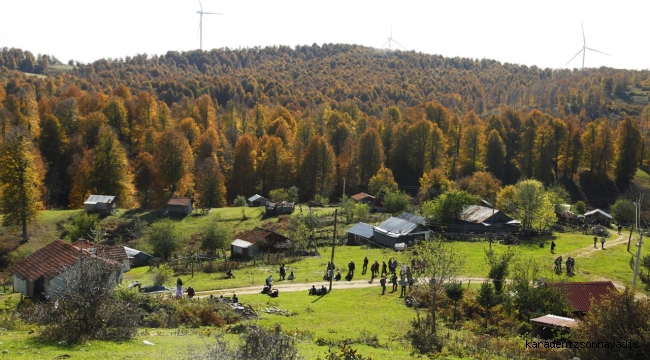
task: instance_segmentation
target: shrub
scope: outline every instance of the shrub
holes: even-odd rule
[[[244,196],[240,195],[237,195],[237,196],[233,202],[233,206],[236,207],[242,207],[247,205],[247,200]]]
[[[171,268],[166,265],[162,264],[164,265],[161,265],[157,268],[153,270],[152,274],[152,278],[154,285],[159,286],[163,286],[164,284],[165,283],[169,281],[174,274],[174,272]]]

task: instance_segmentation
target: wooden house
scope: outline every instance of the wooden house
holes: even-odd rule
[[[346,231],[348,245],[359,245],[368,244],[373,238],[373,226],[360,222],[352,227]]]
[[[569,282],[553,283],[550,285],[560,289],[569,305],[574,316],[580,318],[590,311],[591,307],[594,303],[600,303],[603,297],[613,291],[617,291],[615,285],[610,281],[596,281],[594,282]]]
[[[284,202],[267,202],[265,206],[265,214],[268,216],[277,216],[285,214],[292,214],[295,209],[295,204],[292,202],[282,201]]]
[[[111,214],[117,210],[115,196],[99,195],[90,195],[84,203],[84,209],[86,213],[97,213],[101,215],[106,216]]]
[[[613,219],[611,215],[599,209],[595,209],[584,214],[585,220],[587,224],[597,225],[597,224],[609,227]]]
[[[122,264],[122,273],[128,272],[131,268],[131,265],[126,251],[124,246],[118,245],[99,245],[87,240],[80,240],[71,244],[78,249],[84,250],[92,254],[102,258],[111,260],[116,262]]]
[[[255,228],[238,236],[231,244],[231,253],[233,257],[244,257],[253,256],[260,252],[266,253],[269,252],[275,253],[284,251],[290,247],[291,243],[286,237],[278,233],[272,231],[259,228]]]
[[[187,215],[191,214],[193,210],[192,207],[193,200],[187,197],[178,197],[174,196],[169,199],[166,205],[166,209],[167,213],[172,214]]]
[[[546,340],[550,340],[561,339],[567,336],[571,330],[577,326],[578,324],[577,320],[570,318],[548,314],[543,316],[531,319],[531,339]]]
[[[489,232],[518,232],[520,227],[520,222],[510,217],[497,209],[476,205],[472,205],[463,209],[457,219],[453,219],[448,229],[449,232],[464,233],[472,233],[481,234]]]
[[[128,247],[123,247],[126,253],[130,264],[130,268],[133,268],[143,266],[150,265],[150,260],[154,259],[154,257],[146,253],[139,250]]]
[[[249,207],[253,207],[266,206],[270,201],[270,200],[261,196],[261,195],[256,194],[249,198],[248,198],[247,202]]]
[[[362,192],[359,193],[352,196],[351,197],[354,201],[360,204],[365,204],[371,207],[375,200],[375,197],[371,195]]]
[[[14,289],[27,297],[38,299],[44,299],[68,291],[66,279],[70,272],[79,271],[80,261],[83,257],[84,261],[101,261],[113,267],[113,272],[108,286],[112,288],[121,281],[123,276],[121,264],[109,259],[96,256],[82,248],[76,247],[61,240],[55,241],[38,250],[22,261],[13,265],[9,270],[13,273]]]

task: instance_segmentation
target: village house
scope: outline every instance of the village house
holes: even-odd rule
[[[96,213],[100,214],[102,216],[106,216],[111,214],[118,209],[116,203],[115,196],[100,195],[90,195],[84,203],[84,209],[87,214]]]
[[[71,244],[73,247],[87,251],[92,254],[102,258],[111,260],[116,262],[122,264],[122,272],[124,273],[130,271],[131,267],[131,263],[130,262],[124,246],[116,245],[99,245],[87,240],[80,240]]]
[[[260,252],[265,253],[269,252],[273,253],[282,252],[289,248],[292,243],[286,237],[278,233],[272,231],[259,228],[255,228],[240,235],[231,244],[231,255],[234,257],[248,257],[253,256]]]
[[[604,296],[613,291],[617,291],[615,285],[610,281],[597,281],[593,282],[569,282],[553,283],[550,285],[560,289],[572,311],[574,317],[580,318],[590,311],[593,304],[599,304]]]
[[[292,214],[295,210],[295,204],[292,202],[283,201],[281,202],[267,202],[265,206],[265,212],[266,216],[277,216],[285,214]]]
[[[367,244],[373,240],[373,226],[365,223],[360,222],[352,227],[346,231],[348,245],[360,245]]]
[[[270,201],[270,200],[261,196],[261,195],[256,194],[249,198],[248,198],[247,202],[249,207],[253,207],[266,206]]]
[[[371,207],[375,200],[375,197],[371,195],[362,192],[359,193],[352,196],[351,197],[354,201],[360,204],[365,204]]]
[[[584,214],[585,220],[586,223],[595,225],[597,224],[609,227],[613,218],[611,215],[599,209],[595,209]]]
[[[150,260],[154,259],[154,257],[142,251],[125,246],[124,249],[127,255],[130,264],[130,268],[134,268],[137,267],[150,265]]]
[[[123,264],[104,258],[98,257],[83,249],[71,245],[61,240],[56,240],[38,250],[22,261],[13,265],[10,270],[13,274],[14,289],[27,297],[38,299],[45,299],[67,290],[66,276],[76,271],[83,271],[81,260],[88,261],[100,261],[113,267],[114,271],[109,284],[106,284],[111,288],[122,281],[123,274],[122,269]]]
[[[174,196],[169,199],[166,205],[166,210],[168,214],[172,214],[187,215],[191,214],[193,210],[192,207],[193,200],[187,197],[178,197]]]
[[[474,233],[481,234],[489,232],[518,232],[520,227],[520,222],[510,217],[497,209],[476,205],[472,205],[464,208],[459,215],[457,219],[453,219],[448,229],[449,232],[462,233]]]
[[[391,217],[377,226],[373,227],[373,242],[380,245],[394,248],[398,244],[409,244],[418,239],[425,239],[431,232],[426,225],[426,219],[423,217],[404,212],[396,217]]]
[[[575,319],[564,317],[549,314],[543,316],[531,319],[531,340],[535,339],[547,341],[548,340],[561,339],[569,333],[574,328],[579,324]]]

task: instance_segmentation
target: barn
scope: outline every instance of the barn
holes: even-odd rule
[[[84,209],[86,213],[97,213],[104,216],[112,214],[113,212],[117,210],[115,196],[99,195],[90,195],[84,203]]]
[[[253,207],[266,206],[270,201],[270,200],[261,196],[261,195],[256,194],[249,198],[248,198],[247,202],[249,207]]]
[[[599,224],[604,226],[609,227],[613,218],[611,215],[599,209],[595,209],[584,214],[585,219],[588,224]]]
[[[493,231],[519,232],[520,222],[510,217],[497,209],[476,205],[472,205],[463,209],[457,219],[453,219],[449,227],[449,232],[464,233],[475,233],[480,234]]]
[[[394,248],[396,244],[401,243],[411,244],[415,239],[425,239],[431,232],[426,226],[426,219],[423,217],[404,212],[396,217],[391,217],[377,226],[373,228],[373,242],[380,245]]]
[[[352,227],[346,231],[348,245],[359,245],[366,244],[373,239],[373,226],[365,223],[360,222]]]
[[[167,213],[172,214],[187,215],[191,214],[193,210],[192,207],[192,199],[185,197],[178,197],[174,196],[169,199],[166,205],[166,209]]]

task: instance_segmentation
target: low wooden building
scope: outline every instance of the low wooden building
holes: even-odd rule
[[[292,202],[283,201],[281,202],[267,202],[265,206],[265,214],[268,216],[277,216],[285,214],[292,214],[295,210],[295,204]]]
[[[241,257],[253,256],[260,252],[266,253],[269,252],[273,253],[284,252],[290,247],[291,243],[289,239],[282,235],[272,231],[259,228],[255,228],[238,236],[231,244],[231,255],[234,257],[243,256]]]
[[[362,192],[359,193],[352,196],[351,197],[354,201],[360,204],[365,204],[371,207],[375,200],[375,197],[371,195]]]
[[[131,268],[150,265],[150,261],[155,258],[154,257],[142,251],[128,247],[123,247],[127,255]]]
[[[510,217],[497,209],[476,205],[472,205],[463,209],[457,219],[453,219],[447,231],[458,233],[470,233],[481,234],[491,232],[518,232],[520,227],[520,222]]]
[[[97,213],[101,215],[106,216],[111,214],[117,210],[115,196],[101,195],[90,195],[84,203],[84,209],[86,213]]]
[[[193,200],[187,197],[178,197],[174,196],[169,199],[166,205],[166,210],[168,214],[188,215],[193,212],[192,204]]]
[[[571,282],[551,283],[551,285],[560,289],[564,296],[566,301],[570,307],[572,312],[575,317],[580,318],[590,311],[593,304],[599,304],[604,296],[617,290],[613,283],[610,281],[596,281],[592,282]]]
[[[585,219],[586,223],[594,225],[599,224],[608,227],[613,219],[611,215],[599,209],[595,209],[584,214]]]
[[[270,201],[270,200],[261,196],[261,195],[256,194],[249,198],[248,198],[247,202],[249,207],[253,207],[266,206]]]
[[[13,274],[14,289],[27,297],[38,299],[45,299],[63,293],[68,290],[66,277],[79,269],[79,264],[82,257],[85,261],[101,261],[112,267],[113,272],[107,285],[112,288],[123,279],[122,264],[109,259],[96,256],[82,248],[79,248],[61,240],[56,240],[33,253],[24,260],[13,265],[10,270]]]
[[[346,231],[348,245],[359,245],[368,244],[373,238],[373,226],[365,223],[360,222],[352,227]]]

